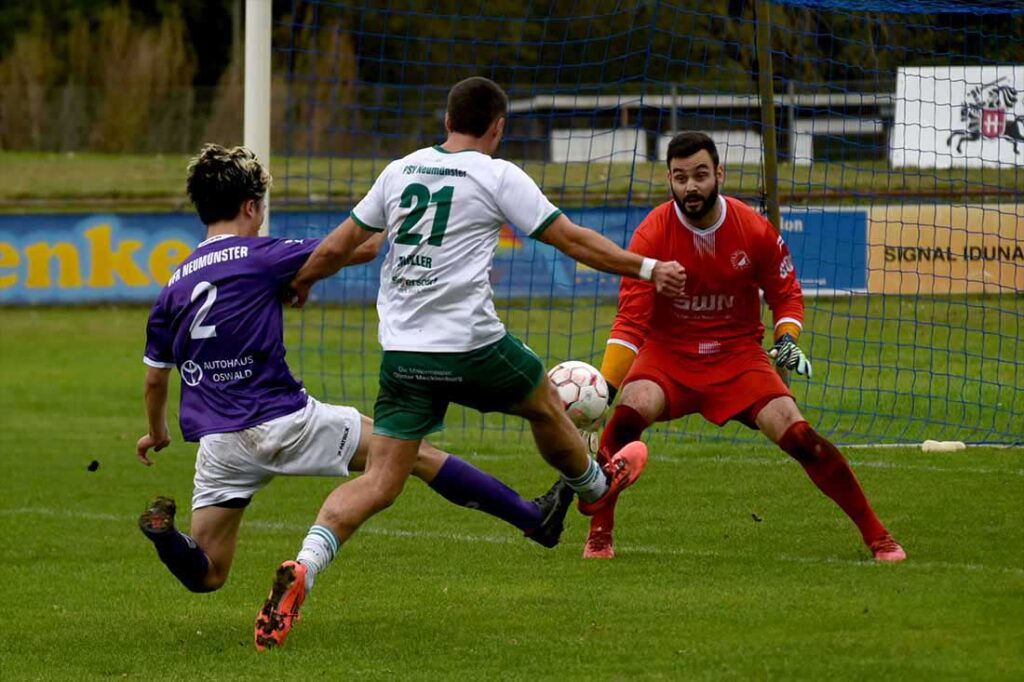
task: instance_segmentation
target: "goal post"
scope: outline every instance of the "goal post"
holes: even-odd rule
[[[267,168],[271,170],[270,125],[271,89],[272,15],[272,0],[245,0],[244,69],[243,144],[253,151]],[[268,191],[268,206],[260,234],[269,235],[270,217]]]

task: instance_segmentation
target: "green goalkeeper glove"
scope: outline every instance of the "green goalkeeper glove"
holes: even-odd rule
[[[768,352],[769,356],[775,359],[775,365],[794,371],[798,374],[806,375],[809,379],[812,375],[812,367],[804,352],[799,348],[791,334],[784,334]]]

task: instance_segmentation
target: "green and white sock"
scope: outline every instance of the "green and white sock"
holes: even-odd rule
[[[305,582],[307,592],[312,589],[317,574],[329,565],[335,556],[339,548],[339,542],[332,530],[323,525],[313,525],[310,529],[297,556],[297,561],[303,564],[307,567]]]
[[[574,478],[563,477],[568,485],[576,492],[580,499],[586,502],[594,502],[605,494],[609,487],[607,478],[604,472],[594,459],[588,457],[589,465],[587,469],[581,476]]]

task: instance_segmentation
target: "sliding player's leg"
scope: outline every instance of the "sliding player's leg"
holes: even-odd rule
[[[180,532],[175,525],[176,503],[171,497],[156,497],[149,504],[139,519],[139,526],[143,533],[153,544],[160,559],[174,576],[189,590],[196,593],[210,592],[219,589],[227,579],[234,555],[238,530],[245,506],[231,507],[211,506],[195,510],[192,515],[191,535]]]
[[[546,461],[561,472],[568,486],[581,497],[581,511],[589,509],[588,505],[600,505],[603,497],[610,488],[620,490],[633,481],[642,469],[646,459],[646,452],[642,444],[632,448],[609,467],[610,476],[590,457],[579,433],[566,415],[539,357],[523,343],[510,334],[506,334],[502,339],[478,349],[447,358],[410,359],[422,364],[412,365],[425,376],[445,376],[444,394],[449,400],[482,412],[499,412],[521,416],[529,421],[540,452]],[[551,496],[558,499],[557,491],[552,490]]]
[[[794,400],[784,396],[771,400],[756,414],[756,422],[761,431],[784,451],[798,461],[819,490],[838,504],[856,525],[865,543],[878,561],[898,562],[907,558],[904,550],[892,537],[876,515],[848,462],[834,445],[815,431],[802,416]]]
[[[453,504],[481,511],[503,520],[524,532],[525,536],[548,548],[556,546],[560,538],[565,514],[572,501],[573,491],[561,479],[545,494],[531,501],[523,498],[513,489],[498,479],[456,456],[442,451],[425,442],[421,446],[413,474],[428,484],[430,488]]]
[[[599,458],[603,460],[629,443],[640,439],[644,430],[665,412],[666,402],[665,392],[658,383],[649,379],[627,379],[620,392],[620,399],[602,433]],[[615,504],[610,504],[591,518],[589,531],[583,554],[584,558],[597,559],[614,559],[613,533],[615,518]]]
[[[544,494],[531,501],[524,498],[500,480],[456,456],[445,452],[425,441],[421,444],[412,475],[422,480],[433,490],[451,503],[492,515],[516,527],[532,540],[548,548],[557,546],[562,530],[562,520],[572,500],[572,492],[564,482],[558,481]],[[360,471],[364,469],[373,423],[372,419],[364,415],[361,418],[363,436],[349,466],[352,471]]]
[[[238,529],[245,509],[253,496],[273,477],[260,464],[251,444],[269,439],[262,438],[266,424],[239,432],[206,435],[201,438],[197,454],[192,501],[191,536],[178,530],[175,524],[176,503],[173,499],[165,497],[154,498],[140,517],[139,526],[144,534],[154,545],[161,560],[186,588],[194,592],[209,592],[220,588],[227,580],[235,552]],[[287,422],[291,416],[268,423]]]

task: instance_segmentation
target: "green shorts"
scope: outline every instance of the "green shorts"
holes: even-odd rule
[[[400,439],[415,440],[442,429],[448,405],[453,402],[484,412],[506,412],[524,400],[545,379],[545,368],[539,357],[527,346],[509,333],[500,340],[476,350],[456,353],[439,353],[396,351],[385,351],[381,363],[378,395],[374,410],[374,433]]]

